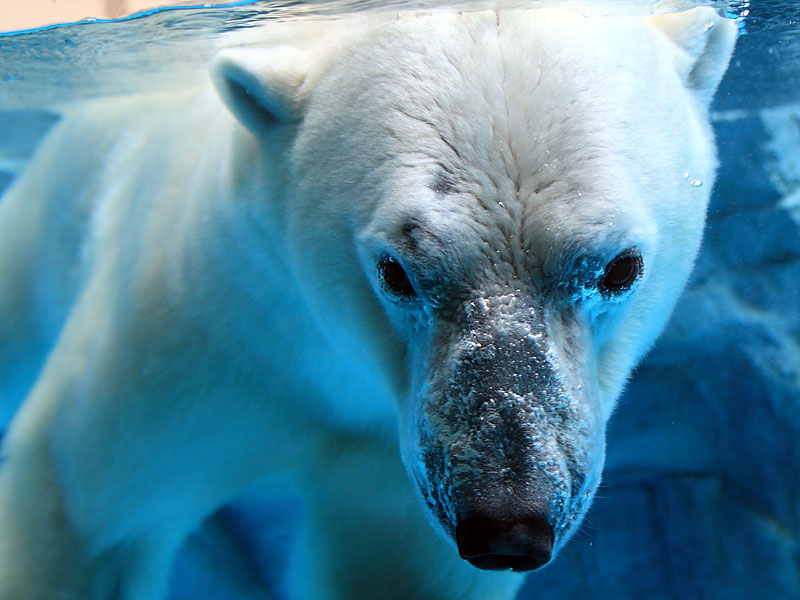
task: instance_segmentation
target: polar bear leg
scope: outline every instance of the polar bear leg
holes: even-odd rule
[[[166,598],[170,574],[175,554],[181,541],[179,537],[165,536],[163,532],[156,531],[149,534],[143,535],[126,545],[124,555],[119,573],[117,593],[113,600],[149,600]]]
[[[347,443],[338,438],[322,456],[307,482],[306,518],[290,560],[289,582],[290,597],[306,600],[342,600],[350,598],[386,598],[428,600],[511,600],[523,581],[518,574],[481,571],[464,562],[443,537],[433,530],[423,504],[417,497],[393,445],[364,439]]]
[[[113,587],[112,577],[107,568],[107,557],[102,555],[88,560],[84,544],[70,526],[63,507],[62,497],[54,491],[54,481],[57,477],[43,448],[25,448],[18,445],[11,449],[14,459],[6,461],[0,475],[0,589],[4,600],[52,600],[54,589],[59,591],[58,599],[99,598],[110,597]]]
[[[64,507],[64,490],[59,483],[60,478],[47,445],[31,444],[22,439],[12,439],[6,450],[9,457],[0,471],[0,576],[0,594],[4,600],[108,600],[157,600],[165,597],[174,555],[182,536],[167,526],[143,533],[132,539],[99,548],[77,530]],[[27,414],[15,426],[21,427]]]

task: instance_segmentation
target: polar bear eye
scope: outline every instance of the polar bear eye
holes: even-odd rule
[[[606,267],[602,278],[599,285],[599,289],[601,293],[607,296],[615,295],[629,290],[641,276],[643,269],[643,260],[638,250],[632,249],[624,252],[613,259]]]
[[[398,261],[389,255],[383,255],[379,260],[377,265],[378,275],[379,279],[384,290],[388,293],[403,300],[409,300],[416,297],[416,292],[408,277],[406,272]]]

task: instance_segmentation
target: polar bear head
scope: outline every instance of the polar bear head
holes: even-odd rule
[[[462,557],[479,568],[529,570],[545,565],[581,522],[599,483],[604,459],[604,426],[633,367],[661,331],[688,276],[699,245],[716,161],[707,107],[727,65],[736,35],[736,26],[707,8],[645,18],[589,18],[557,9],[365,19],[340,25],[317,47],[222,51],[213,65],[217,84],[231,109],[271,154],[284,156],[289,183],[279,199],[290,260],[315,316],[334,346],[383,382],[396,403],[403,460],[438,528],[456,544]],[[349,412],[357,420],[363,405],[379,398],[355,398]]]

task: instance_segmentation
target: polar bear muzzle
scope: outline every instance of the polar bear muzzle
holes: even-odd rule
[[[604,458],[604,433],[591,374],[595,371],[583,346],[586,324],[550,309],[523,294],[503,293],[491,295],[477,294],[436,325],[425,379],[419,386],[408,434],[416,439],[416,455],[410,468],[428,505],[447,534],[456,542],[460,556],[478,568],[526,571],[542,567],[565,542],[585,512],[597,486]]]

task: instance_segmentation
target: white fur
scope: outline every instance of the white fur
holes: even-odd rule
[[[585,371],[570,376],[595,390],[594,418],[604,424],[631,369],[661,330],[691,268],[700,238],[716,160],[705,111],[732,49],[735,27],[705,8],[676,16],[621,20],[591,19],[559,11],[459,14],[444,12],[419,18],[365,17],[319,27],[295,46],[223,50],[212,65],[216,87],[238,121],[226,111],[213,89],[100,101],[77,108],[58,125],[0,204],[0,389],[5,404],[25,400],[4,442],[0,489],[0,596],[3,600],[90,599],[152,600],[163,596],[172,558],[184,536],[208,514],[258,480],[293,481],[306,494],[306,520],[288,582],[297,598],[511,598],[521,581],[517,575],[476,570],[458,557],[451,542],[436,534],[397,453],[401,443],[409,471],[415,470],[407,418],[418,402],[436,311],[387,300],[375,278],[375,256],[396,246],[397,225],[414,211],[449,244],[438,260],[419,267],[449,277],[505,287],[533,260],[531,289],[545,289],[541,273],[562,273],[565,257],[588,251],[613,254],[623,238],[642,247],[646,274],[631,298],[612,305],[586,299]],[[429,186],[440,163],[458,175],[460,188],[443,200]],[[589,461],[595,486],[603,460],[601,431],[598,450]],[[29,390],[11,372],[38,374]],[[522,246],[508,241],[518,231]]]

